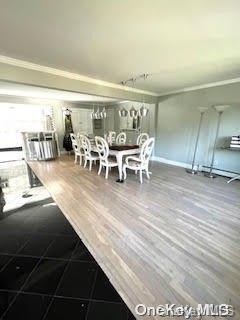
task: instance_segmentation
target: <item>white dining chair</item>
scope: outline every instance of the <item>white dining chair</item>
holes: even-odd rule
[[[149,138],[149,139],[145,141],[141,147],[140,154],[139,156],[129,156],[125,159],[125,163],[123,166],[123,172],[124,180],[125,180],[127,176],[126,169],[134,170],[135,172],[139,171],[140,179],[140,183],[144,182],[143,181],[142,175],[144,170],[146,174],[148,179],[150,179],[149,170],[149,161],[153,150],[155,139],[153,138]]]
[[[149,139],[149,134],[147,133],[142,133],[138,135],[137,140],[137,146],[138,144],[140,148],[146,140]]]
[[[97,136],[95,138],[96,147],[98,151],[100,162],[98,174],[99,176],[101,173],[102,167],[105,167],[106,169],[105,178],[108,179],[108,175],[109,169],[110,168],[118,166],[118,165],[117,161],[112,160],[112,158],[109,158],[109,147],[107,142],[104,138]]]
[[[85,156],[84,150],[82,144],[82,139],[84,136],[83,134],[79,133],[77,133],[77,141],[80,154],[80,165],[82,165],[83,160]]]
[[[84,168],[86,168],[88,160],[89,162],[89,171],[93,170],[92,169],[92,165],[93,161],[95,164],[98,159],[99,161],[99,157],[97,153],[96,152],[92,152],[91,144],[89,138],[85,136],[83,136],[81,141],[82,143],[82,147],[84,151]]]
[[[78,156],[80,159],[80,165],[81,163],[81,154],[77,138],[75,134],[71,133],[70,134],[71,140],[74,153],[75,157],[75,159],[74,163],[76,164],[78,161]]]
[[[113,145],[115,143],[116,139],[116,132],[114,131],[109,131],[107,135],[107,142],[109,145]]]
[[[125,132],[121,132],[117,135],[116,140],[116,144],[118,145],[122,145],[126,144],[126,134]]]

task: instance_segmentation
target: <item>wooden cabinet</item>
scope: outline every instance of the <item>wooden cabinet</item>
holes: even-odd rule
[[[73,129],[75,133],[80,132],[84,134],[92,134],[93,132],[93,124],[90,115],[92,111],[91,109],[79,109],[75,108],[77,109],[71,109],[72,111],[72,121]]]

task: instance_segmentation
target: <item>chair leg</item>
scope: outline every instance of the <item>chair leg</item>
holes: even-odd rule
[[[80,157],[79,165],[82,165],[82,155],[78,156]]]
[[[93,170],[92,169],[92,160],[89,160],[90,164],[89,165],[89,171]]]
[[[105,179],[108,179],[108,176],[109,168],[110,167],[106,166],[106,170]]]
[[[126,180],[127,176],[126,167],[124,164],[123,169],[123,179]]]
[[[137,170],[135,170],[135,174],[137,174]]]
[[[74,162],[76,165],[77,161],[77,155],[75,153],[75,158]]]
[[[148,179],[150,179],[150,175],[149,174],[148,168],[146,168],[145,172],[146,170],[146,175]]]
[[[94,160],[94,164],[96,165],[96,160]]]
[[[140,178],[140,182],[142,185],[143,181],[142,174],[142,170],[143,169],[139,170]]]
[[[87,163],[87,159],[85,158],[84,164],[84,168],[86,168]]]
[[[101,174],[102,166],[101,162],[99,166],[98,175],[100,175]]]

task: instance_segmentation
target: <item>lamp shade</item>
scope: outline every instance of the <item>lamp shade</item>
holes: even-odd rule
[[[226,111],[225,110],[231,106],[228,105],[216,105],[212,107],[217,111],[220,112]]]
[[[94,114],[93,110],[90,114],[90,118],[93,119],[94,119]]]
[[[98,108],[94,115],[94,119],[100,119],[101,118],[99,110],[99,108]]]
[[[121,108],[123,109],[119,110],[119,116],[122,117],[127,117],[128,113],[128,112],[125,108]]]
[[[105,107],[103,107],[102,111],[100,113],[100,117],[102,118],[106,118],[106,116],[107,116]]]
[[[136,118],[138,114],[138,112],[134,107],[133,105],[129,112],[130,117]]]
[[[201,113],[205,113],[208,109],[208,107],[201,106],[203,107],[198,107],[198,109],[200,112]]]
[[[141,105],[143,106],[139,109],[139,116],[142,117],[146,117],[148,113],[149,110],[148,109],[145,105]]]

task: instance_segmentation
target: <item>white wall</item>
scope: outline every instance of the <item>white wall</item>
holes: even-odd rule
[[[202,130],[199,143],[199,150],[197,156],[197,162],[201,165],[209,166],[211,159],[217,123],[217,113],[211,106],[218,104],[229,104],[231,107],[224,112],[220,129],[215,163],[214,166],[219,169],[234,172],[240,172],[240,152],[221,150],[222,146],[229,145],[229,140],[232,135],[240,134],[240,84],[233,84],[219,87],[204,89],[163,97],[161,97],[158,107],[157,130],[156,156],[173,161],[183,163],[190,163],[192,159],[198,123],[200,114],[196,107],[203,106],[208,106],[209,110],[204,118]]]

